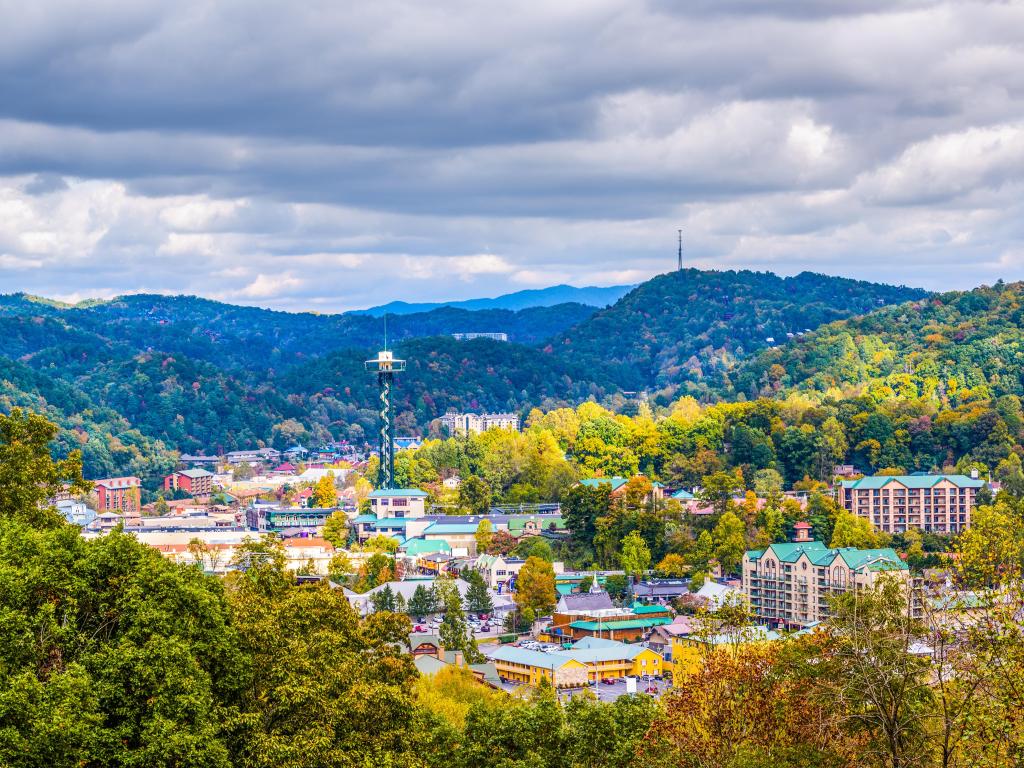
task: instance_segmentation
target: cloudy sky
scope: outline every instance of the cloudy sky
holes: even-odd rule
[[[86,13],[78,2],[0,0],[0,292],[22,290],[70,300],[142,291],[189,293],[270,307],[334,311],[390,301],[466,298],[561,283],[606,285],[638,281],[674,266],[677,228],[684,228],[686,262],[699,267],[765,269],[787,274],[810,270],[941,289],[1024,278],[1024,3],[845,0],[546,0],[498,3],[475,0],[221,0],[94,0]]]

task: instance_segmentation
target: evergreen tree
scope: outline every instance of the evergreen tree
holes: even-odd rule
[[[466,595],[466,601],[468,610],[473,613],[490,613],[493,609],[493,603],[489,589],[481,574],[475,570],[471,570],[467,575],[469,586]]]
[[[373,594],[371,600],[374,608],[374,612],[396,612],[396,603],[395,594],[389,585],[385,584],[384,586]]]
[[[431,595],[429,590],[422,584],[418,584],[408,602],[407,610],[410,615],[416,617],[425,617],[434,611],[434,600]]]
[[[454,579],[442,578],[435,582],[439,601],[444,612],[439,633],[439,641],[444,648],[451,650],[461,650],[467,663],[481,663],[485,660],[477,647],[475,639],[467,623],[463,609],[463,601]]]

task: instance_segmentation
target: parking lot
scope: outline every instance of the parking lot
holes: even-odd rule
[[[473,619],[466,622],[477,641],[484,642],[492,641],[505,632],[502,622],[498,620],[484,621]],[[422,622],[413,617],[413,631],[434,634],[439,633],[443,615],[425,617]]]

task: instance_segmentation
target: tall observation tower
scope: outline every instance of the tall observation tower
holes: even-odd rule
[[[395,373],[405,371],[405,360],[395,359],[392,351],[385,349],[377,353],[375,358],[365,361],[366,370],[377,372],[379,389],[381,426],[380,433],[378,489],[394,489],[394,439],[392,421],[391,389]]]

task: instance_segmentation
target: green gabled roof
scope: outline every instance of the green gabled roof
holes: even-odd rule
[[[609,478],[603,477],[583,479],[579,484],[594,488],[604,485],[610,485],[613,492],[627,483],[629,479],[618,476]]]
[[[858,569],[866,566],[871,570],[908,570],[908,566],[892,548],[868,549],[843,548],[836,551],[851,569]]]
[[[671,623],[672,619],[665,617],[657,617],[653,618],[607,621],[600,622],[596,621],[575,621],[570,623],[570,628],[592,631],[603,631],[637,629],[645,629]]]
[[[671,498],[679,500],[691,500],[695,498],[693,494],[688,491],[684,489],[680,489],[671,496]]]
[[[845,480],[840,482],[844,489],[865,489],[869,490],[880,489],[892,482],[896,482],[903,485],[909,489],[919,489],[932,488],[944,479],[961,488],[979,488],[984,485],[984,481],[959,474],[951,475],[910,475],[888,476],[869,476],[854,480]]]
[[[765,550],[752,550],[745,553],[747,559],[753,561],[759,560],[770,549],[780,562],[791,563],[798,561],[805,553],[814,566],[828,566],[838,557],[842,558],[848,567],[855,570],[865,566],[872,570],[907,570],[908,566],[903,562],[892,548],[868,549],[859,549],[851,547],[834,549],[826,547],[821,541],[794,543],[775,543]]]
[[[639,615],[657,613],[669,613],[669,609],[665,606],[653,605],[646,605],[641,603],[635,602],[632,606],[632,610],[634,614]]]
[[[404,488],[402,489],[377,489],[368,494],[368,498],[417,497],[425,497],[429,494],[419,489],[414,489]]]
[[[352,524],[359,524],[375,522],[377,520],[377,516],[374,514],[361,514],[352,520]]]
[[[556,583],[556,590],[559,595],[564,595],[571,594],[576,586],[570,583]]]
[[[769,548],[781,562],[795,562],[806,552],[809,558],[813,559],[823,553],[828,552],[828,548],[821,541],[799,542],[773,543]],[[746,553],[747,558],[751,560],[757,560],[769,550],[751,550]]]
[[[402,547],[406,554],[411,555],[422,555],[440,552],[447,553],[451,553],[451,547],[446,541],[440,540],[429,541],[422,539],[412,539],[405,542]]]

